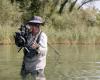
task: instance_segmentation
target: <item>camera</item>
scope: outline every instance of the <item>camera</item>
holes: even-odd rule
[[[14,39],[15,39],[15,43],[17,47],[21,47],[20,48],[18,51],[18,52],[23,48],[24,48],[24,52],[26,56],[31,58],[33,56],[37,54],[38,54],[37,50],[32,48],[31,45],[28,44],[27,41],[30,31],[28,30],[30,30],[30,26],[28,25],[21,25],[21,27],[20,27],[18,32],[15,32]],[[28,54],[27,55],[27,53],[28,53]]]
[[[29,26],[27,25],[21,25],[21,27],[20,27],[18,32],[15,32],[15,33],[14,37],[16,46],[21,47],[25,47],[25,46],[27,43],[27,39],[29,32]]]

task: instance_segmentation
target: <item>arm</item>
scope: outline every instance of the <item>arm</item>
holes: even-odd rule
[[[47,38],[46,34],[42,32],[40,38],[39,44],[38,53],[40,53],[45,54],[47,51]]]

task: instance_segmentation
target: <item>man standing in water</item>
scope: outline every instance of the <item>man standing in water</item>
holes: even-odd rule
[[[29,46],[25,47],[28,49],[24,49],[24,54],[22,67],[21,72],[21,76],[23,80],[26,80],[27,75],[30,73],[32,76],[34,80],[46,80],[44,73],[44,69],[46,65],[46,61],[47,49],[47,37],[45,33],[41,31],[40,26],[44,23],[41,17],[37,16],[33,16],[35,17],[31,20],[27,22],[29,23],[25,24],[28,25],[30,27],[29,31],[29,35],[27,39],[27,45]]]

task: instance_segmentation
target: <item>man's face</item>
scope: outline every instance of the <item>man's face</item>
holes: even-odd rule
[[[30,30],[33,34],[37,34],[40,30],[39,25],[37,24],[33,24],[29,26],[31,27]]]

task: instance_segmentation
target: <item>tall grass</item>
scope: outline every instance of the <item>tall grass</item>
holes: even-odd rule
[[[8,25],[3,26],[1,27],[0,25],[0,43],[6,44],[11,43],[15,42],[13,41],[14,37],[13,38],[14,34],[14,33],[17,29]]]
[[[47,33],[50,41],[53,42],[60,42],[75,43],[90,43],[94,44],[96,43],[100,43],[100,29],[99,25],[97,25],[96,21],[90,20],[92,21],[88,21],[92,18],[91,16],[94,16],[98,14],[91,15],[90,16],[89,13],[82,14],[85,12],[83,10],[78,12],[76,11],[74,11],[74,12],[70,14],[67,12],[63,13],[63,15],[53,14],[50,19],[52,21],[49,21],[47,25],[48,25],[48,27],[44,27],[44,31],[45,29]],[[91,14],[91,10],[90,9],[90,14]],[[87,17],[88,15],[91,17]]]
[[[0,0],[0,42],[3,43],[11,43],[13,38],[12,36],[17,27],[21,22],[21,17],[22,13],[18,11],[20,11],[20,10],[14,2],[13,6],[10,2],[10,0]]]
[[[46,32],[48,37],[48,41],[50,42],[54,42],[54,43],[58,42],[71,43],[78,43],[76,42],[84,43],[82,42],[87,43],[99,43],[100,41],[100,20],[99,16],[100,18],[100,13],[96,13],[96,11],[94,10],[88,9],[88,13],[87,10],[82,10],[78,11],[76,10],[71,13],[70,13],[66,11],[61,15],[60,15],[55,12],[51,16],[46,18],[46,22],[45,26],[42,27],[42,30]],[[13,4],[13,5],[8,1],[10,0],[0,0],[0,42],[3,43],[10,43],[14,42],[13,36],[15,31],[17,31],[18,27],[18,25],[19,27],[22,21],[22,14],[23,14],[18,7],[16,3]],[[97,16],[97,20],[91,21],[92,16]],[[45,10],[44,14],[46,12]],[[91,14],[92,13],[94,14]]]

